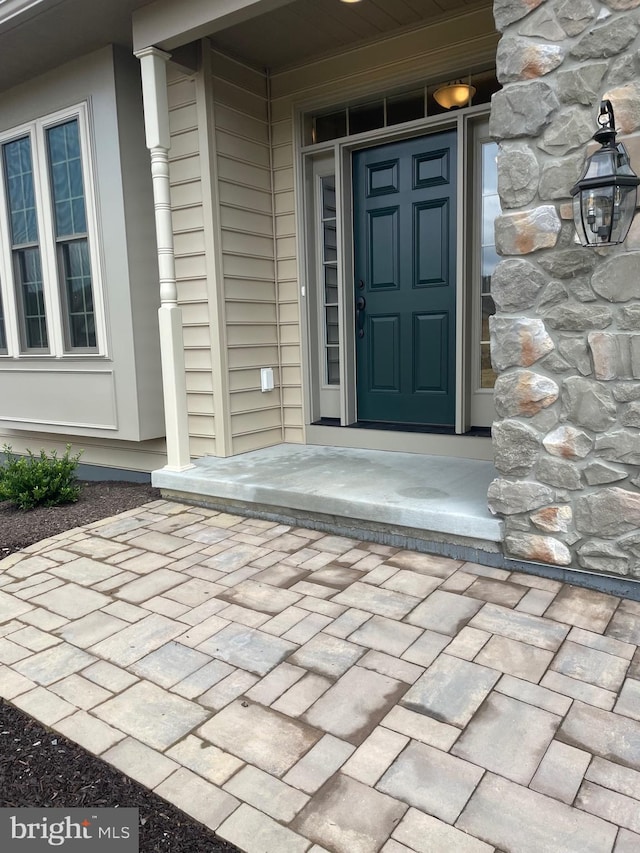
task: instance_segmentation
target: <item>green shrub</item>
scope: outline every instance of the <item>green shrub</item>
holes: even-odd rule
[[[5,445],[3,449],[6,456],[5,464],[0,464],[0,500],[6,500],[25,510],[42,505],[49,507],[77,501],[80,493],[80,486],[77,481],[75,473],[82,450],[73,456],[70,455],[71,445],[67,445],[64,455],[58,459],[55,449],[49,458],[43,448],[37,456],[27,449],[27,456],[15,456],[10,446]]]

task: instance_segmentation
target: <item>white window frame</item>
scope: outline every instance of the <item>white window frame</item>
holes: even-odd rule
[[[0,162],[0,292],[3,303],[7,351],[0,353],[0,360],[10,358],[30,359],[39,358],[73,359],[102,358],[107,355],[106,328],[100,254],[99,250],[97,210],[88,103],[82,102],[0,133],[0,158],[3,144],[28,136],[30,138],[38,233],[41,261],[48,344],[48,350],[23,349],[20,342],[18,297],[15,286],[4,165]],[[74,119],[78,121],[89,256],[90,260],[96,340],[96,347],[89,349],[66,349],[65,343],[64,298],[60,274],[47,149],[46,130]]]

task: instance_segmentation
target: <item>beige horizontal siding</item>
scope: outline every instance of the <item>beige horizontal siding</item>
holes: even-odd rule
[[[227,347],[228,375],[232,453],[243,452],[282,441],[282,413],[280,389],[264,393],[260,390],[260,368],[274,368],[274,376],[279,377],[279,339],[273,216],[272,156],[268,118],[267,83],[265,75],[212,50],[211,58],[213,110],[215,119],[214,147],[216,164],[221,261],[224,293],[224,335]]]
[[[168,97],[170,113],[170,170],[172,217],[178,298],[182,312],[187,394],[187,406],[190,437],[190,452],[192,456],[215,452],[215,432],[214,401],[211,368],[211,338],[207,286],[207,268],[205,248],[205,218],[203,206],[202,163],[200,155],[199,115],[195,80],[183,74],[169,63],[168,84]]]

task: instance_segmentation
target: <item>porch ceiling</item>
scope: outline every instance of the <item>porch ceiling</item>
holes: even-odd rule
[[[493,0],[366,0],[356,3],[344,3],[339,0],[296,0],[279,8],[218,32],[212,38],[212,43],[221,50],[255,67],[277,70],[301,64],[314,57],[330,54],[383,36],[469,11],[492,8]]]

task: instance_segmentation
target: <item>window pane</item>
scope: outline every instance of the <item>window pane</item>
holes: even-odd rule
[[[495,219],[501,212],[499,197],[497,191],[497,155],[498,147],[496,143],[488,141],[481,145],[482,191],[481,208],[481,256],[480,260],[481,290],[481,301],[480,358],[481,362],[480,377],[480,388],[493,388],[496,376],[491,366],[489,347],[490,338],[489,329],[489,317],[495,313],[495,305],[490,295],[491,277],[499,260],[495,245]]]
[[[368,104],[349,108],[349,135],[370,131],[384,126],[384,101],[372,104]]]
[[[67,339],[67,348],[72,349],[96,348],[95,323],[90,263],[87,240],[81,239],[60,244],[66,301],[66,308],[68,320]]]
[[[339,340],[338,310],[337,306],[326,307],[326,328],[327,344],[337,344]]]
[[[328,176],[321,179],[322,185],[322,219],[336,218],[335,176]]]
[[[24,137],[4,144],[3,149],[8,208],[11,232],[11,239],[13,246],[38,242],[34,187],[31,154],[31,141],[29,137]]]
[[[327,348],[327,384],[332,385],[340,385],[340,379],[339,348],[336,346]]]
[[[0,353],[7,353],[7,345],[5,324],[2,297],[0,292]]]
[[[325,222],[323,227],[324,237],[324,251],[323,260],[326,262],[335,262],[337,259],[337,244],[336,225],[335,220]]]
[[[315,124],[313,139],[314,144],[342,137],[347,135],[346,110],[342,110],[329,114],[316,116],[314,120]]]
[[[83,234],[87,231],[79,136],[78,120],[74,119],[47,130],[47,139],[56,235],[58,238],[78,234]]]
[[[489,389],[494,387],[496,379],[496,375],[492,367],[490,353],[490,348],[489,343],[481,345],[481,387]]]
[[[387,99],[387,125],[393,125],[418,119],[424,117],[425,113],[425,102],[424,91],[418,92]]]
[[[338,298],[337,267],[333,266],[324,266],[325,288],[325,304],[338,304]]]
[[[46,349],[48,345],[42,276],[39,247],[14,251],[14,265],[18,295],[18,299],[21,311],[21,321],[22,345],[24,349]]]

